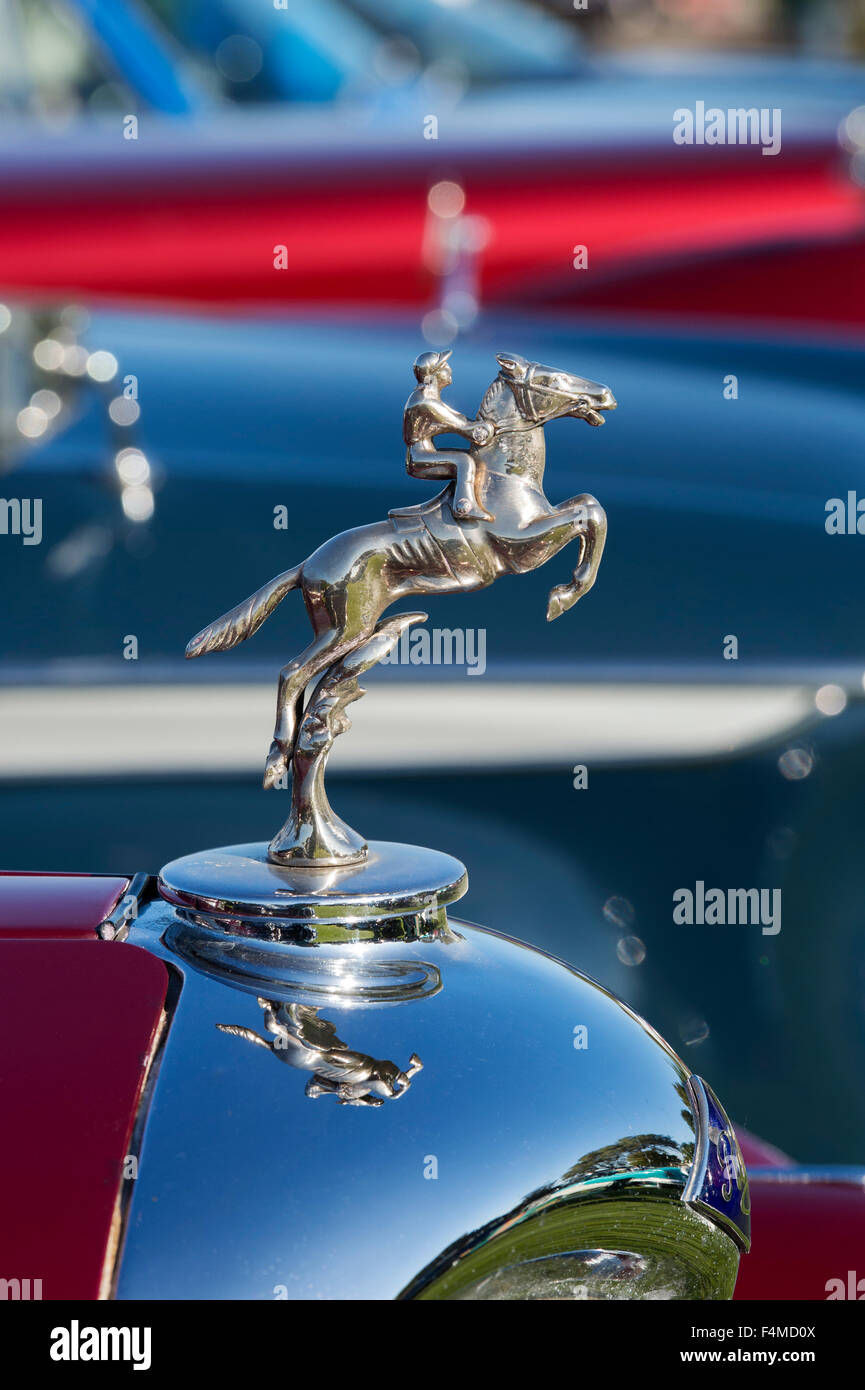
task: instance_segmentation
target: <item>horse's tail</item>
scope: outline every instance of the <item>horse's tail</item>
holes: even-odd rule
[[[263,1038],[250,1028],[238,1025],[229,1025],[217,1023],[216,1028],[221,1031],[232,1036],[241,1037],[248,1041],[256,1044],[270,1050],[272,1045],[269,1040]]]
[[[200,631],[188,644],[185,653],[187,658],[194,658],[210,652],[229,650],[254,634],[290,590],[299,587],[302,576],[302,565],[298,565],[278,576],[253,594],[239,605]]]

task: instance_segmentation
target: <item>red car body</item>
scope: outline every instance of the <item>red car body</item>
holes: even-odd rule
[[[450,152],[419,140],[410,153],[386,151],[367,139],[351,152],[195,141],[178,136],[123,149],[119,139],[77,157],[63,145],[27,150],[25,159],[0,153],[5,212],[0,227],[0,285],[6,294],[119,298],[219,306],[331,304],[428,307],[436,297],[441,221],[429,218],[428,189],[439,180],[456,181],[465,191],[465,211],[485,221],[488,238],[478,266],[481,302],[507,301],[552,283],[540,300],[637,309],[654,298],[642,268],[658,262],[804,240],[828,244],[855,233],[862,223],[862,192],[848,177],[835,143],[789,142],[773,160],[748,146],[567,148],[461,146]],[[734,275],[721,279],[716,291],[728,313],[748,312],[752,279]],[[587,247],[588,270],[574,269],[575,247]],[[697,296],[712,309],[712,276]],[[667,306],[669,276],[655,297]],[[786,277],[779,295],[793,299]],[[691,293],[685,273],[681,299]]]
[[[139,948],[113,952],[96,930],[121,899],[130,881],[124,877],[3,873],[0,877],[0,1054],[3,1058],[4,1145],[0,1146],[0,1189],[3,1277],[29,1281],[29,1298],[40,1298],[43,1286],[52,1298],[95,1299],[104,1295],[103,1279],[118,1232],[116,1215],[125,1162],[149,1063],[161,1022],[168,981],[165,964]]]

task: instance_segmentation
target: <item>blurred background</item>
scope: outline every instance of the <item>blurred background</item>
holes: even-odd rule
[[[367,836],[425,842],[457,854],[470,868],[464,916],[550,950],[623,995],[716,1087],[736,1120],[804,1161],[863,1162],[865,1100],[850,1080],[865,1063],[863,534],[856,528],[865,487],[865,3],[824,0],[548,0],[137,0],[0,0],[0,828],[3,868],[135,873],[202,846],[270,838],[288,807],[259,783],[272,726],[275,673],[307,641],[303,605],[291,597],[248,646],[186,665],[182,649],[202,626],[335,533],[431,494],[404,474],[400,416],[418,351],[453,346],[451,402],[472,416],[506,349],[610,384],[620,404],[602,431],[565,419],[547,428],[547,494],[555,502],[587,489],[604,503],[611,528],[597,587],[574,611],[546,625],[546,591],[570,575],[566,553],[541,572],[475,594],[429,601],[430,627],[484,632],[485,665],[380,666],[330,771],[334,804]],[[695,886],[782,888],[783,928],[676,926],[672,893]],[[758,144],[675,144],[675,112],[696,107],[780,112],[781,149],[767,157]],[[844,507],[841,531],[826,531],[829,499]]]

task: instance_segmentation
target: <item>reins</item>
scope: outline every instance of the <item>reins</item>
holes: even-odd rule
[[[518,414],[518,420],[512,424],[504,424],[496,428],[496,437],[507,434],[528,432],[543,426],[557,416],[555,409],[548,415],[539,415],[531,398],[532,392],[549,396],[555,394],[548,388],[536,385],[532,381],[532,373],[531,368],[524,382],[516,382],[500,374],[499,379],[510,389]],[[481,417],[491,423],[495,423],[491,416],[481,411]]]

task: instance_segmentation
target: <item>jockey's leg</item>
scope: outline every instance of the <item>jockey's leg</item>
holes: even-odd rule
[[[492,521],[496,518],[481,505],[476,490],[477,473],[475,460],[471,452],[462,450],[437,451],[437,457],[447,461],[453,465],[455,482],[452,506],[453,513],[458,520],[481,520]]]
[[[454,515],[461,520],[477,520],[494,521],[495,517],[483,507],[477,494],[477,475],[475,459],[470,452],[456,451],[454,456],[457,460],[453,504]]]
[[[414,445],[410,452],[412,464],[422,467],[425,476],[432,478],[449,477],[455,479],[452,507],[456,520],[479,520],[494,521],[495,517],[482,506],[476,492],[476,462],[471,452],[464,450],[431,450]]]

